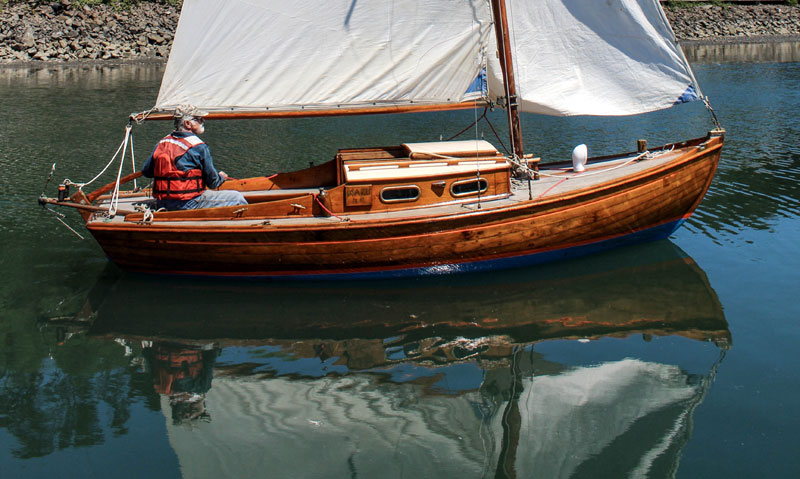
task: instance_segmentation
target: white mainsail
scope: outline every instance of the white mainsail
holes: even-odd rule
[[[208,111],[356,107],[377,104],[422,103],[456,103],[465,100],[468,87],[482,68],[483,49],[491,32],[491,15],[484,0],[295,0],[290,2],[270,0],[185,0],[183,9],[157,101],[156,109],[169,110],[180,104],[192,104]]]
[[[697,99],[700,90],[657,0],[506,0],[512,52],[520,111],[559,116],[582,115],[628,115],[668,108],[679,102]],[[498,61],[490,55],[489,88],[495,97],[505,96]]]
[[[318,109],[324,110],[393,105],[459,103],[476,97],[466,91],[484,69],[488,85],[487,99],[495,100],[506,95],[496,51],[496,40],[490,0],[298,0],[291,2],[272,0],[185,0],[155,109],[169,111],[181,104],[192,104],[208,111],[284,111]],[[679,101],[698,99],[698,87],[657,0],[504,0],[508,13],[512,55],[520,107],[525,112],[555,115],[627,115],[667,108]]]

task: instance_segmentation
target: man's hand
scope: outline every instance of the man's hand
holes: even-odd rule
[[[229,179],[229,177],[225,172],[221,171],[218,172],[219,176],[225,181]]]

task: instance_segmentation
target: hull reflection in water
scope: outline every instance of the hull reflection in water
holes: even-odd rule
[[[187,297],[186,304],[140,307],[142,295],[155,296],[164,286],[134,276],[98,286],[102,303],[87,306],[95,316],[89,334],[122,342],[148,364],[166,416],[169,438],[185,475],[192,477],[247,477],[271,471],[277,476],[328,477],[491,477],[672,476],[676,470],[682,447],[689,440],[693,411],[702,400],[731,341],[720,304],[700,267],[669,243],[663,242],[540,271],[527,280],[524,273],[405,283],[330,285],[241,284],[198,282],[178,283],[172,297]],[[669,348],[658,348],[660,341],[671,341]],[[616,269],[613,264],[636,264]]]

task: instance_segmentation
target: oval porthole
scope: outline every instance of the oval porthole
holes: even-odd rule
[[[405,202],[412,202],[417,200],[420,195],[420,188],[415,185],[407,185],[405,186],[399,186],[387,187],[381,190],[380,197],[381,201],[386,203]]]
[[[473,178],[475,179],[464,180],[453,183],[450,188],[450,191],[453,197],[467,196],[486,192],[488,188],[488,183],[486,179],[482,178]]]

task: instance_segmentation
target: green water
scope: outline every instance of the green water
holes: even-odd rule
[[[5,477],[464,477],[794,477],[799,474],[800,376],[797,371],[799,258],[794,252],[800,233],[800,126],[800,64],[782,49],[781,62],[737,57],[731,62],[698,50],[695,73],[728,132],[720,168],[707,196],[693,217],[669,239],[573,261],[495,273],[399,281],[301,283],[208,280],[130,275],[109,264],[92,238],[80,239],[35,203],[53,162],[58,165],[48,195],[59,180],[87,181],[106,164],[123,138],[127,114],[153,105],[162,69],[158,64],[0,70],[0,164],[5,194],[0,200],[1,282],[0,293],[0,470]],[[207,123],[205,138],[219,167],[234,176],[270,174],[330,159],[338,148],[446,139],[474,121],[475,111],[386,117]],[[653,145],[703,135],[711,125],[703,106],[691,104],[652,114],[616,119],[523,117],[526,148],[546,160],[567,158],[574,144],[587,143],[591,155],[631,150],[639,137]],[[134,128],[136,163],[140,166],[168,125],[156,122]],[[65,222],[84,235],[78,215],[66,210]],[[500,146],[490,128],[483,123],[477,134]],[[489,114],[502,136],[502,112]],[[109,182],[116,172],[109,171],[97,183]]]

